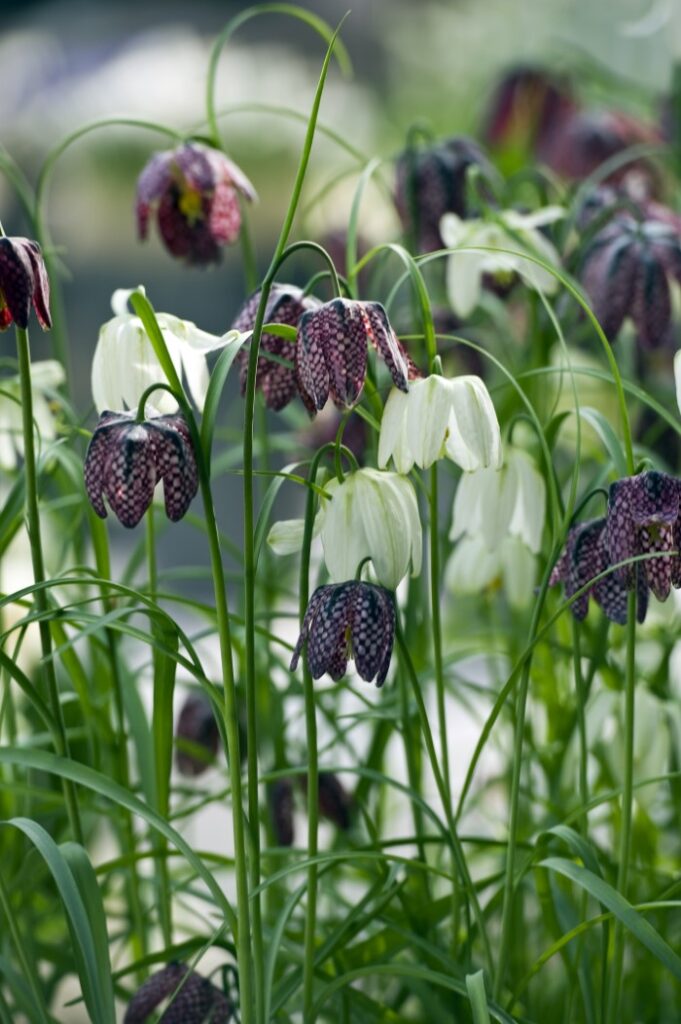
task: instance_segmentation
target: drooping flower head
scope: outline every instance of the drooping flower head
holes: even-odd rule
[[[296,372],[294,367],[295,349],[285,338],[269,333],[262,333],[256,375],[256,388],[262,390],[267,406],[276,411],[283,409],[298,393],[298,386]],[[302,315],[319,307],[321,303],[314,296],[306,296],[297,286],[274,283],[270,291],[263,323],[278,323],[296,327]],[[247,300],[234,321],[231,329],[244,333],[253,329],[261,294],[259,289]],[[240,376],[241,394],[245,394],[248,362],[248,353],[242,350],[237,357],[241,369]],[[285,359],[292,364],[288,366],[269,358],[270,355]]]
[[[566,596],[570,598],[611,566],[617,560],[611,557],[608,541],[607,519],[603,517],[574,525],[568,533],[565,548],[554,568],[549,579],[549,585],[553,586],[560,582],[564,583]],[[571,604],[572,614],[580,621],[586,618],[590,597],[592,597],[611,621],[621,625],[626,624],[628,607],[627,590],[616,571],[612,571],[598,580]],[[647,613],[648,593],[643,570],[632,567],[632,585],[637,584],[637,617],[639,622],[643,622]]]
[[[542,157],[551,169],[561,176],[573,180],[583,180],[595,171],[607,160],[638,144],[660,142],[660,136],[657,129],[621,112],[598,110],[577,110],[563,120],[558,131],[552,133],[549,146],[545,147]],[[619,182],[633,173],[643,175],[649,187],[654,183],[655,173],[651,164],[642,159],[625,163],[606,178],[607,182]]]
[[[159,1024],[228,1024],[234,1020],[234,1007],[228,998],[207,979],[180,963],[170,963],[161,970],[150,976],[137,991],[129,1003],[122,1024],[144,1024],[155,1010],[177,991],[159,1019]]]
[[[166,512],[170,520],[177,521],[185,515],[198,489],[198,471],[190,432],[185,420],[179,415],[159,416],[137,423],[133,414],[103,412],[88,447],[84,468],[85,484],[88,496],[96,514],[105,519],[107,515],[104,497],[123,526],[130,528],[136,526],[152,502],[157,481],[163,480]]]
[[[318,777],[319,809],[321,814],[336,825],[342,831],[346,831],[351,827],[352,811],[352,799],[337,775],[333,772],[321,771]],[[303,780],[306,781],[306,777],[302,776]]]
[[[0,469],[11,470],[16,467],[18,458],[24,455],[20,378],[18,374],[7,377],[0,377],[0,437]],[[51,406],[54,392],[64,383],[65,375],[62,364],[55,360],[32,361],[30,371],[33,401],[33,419],[41,443],[52,441],[56,436],[55,420]]]
[[[481,148],[474,140],[460,135],[421,149],[407,149],[397,158],[395,201],[405,232],[412,232],[416,221],[417,245],[419,252],[431,252],[441,247],[440,220],[444,214],[451,211],[464,218],[468,211],[466,184],[469,168],[476,165],[487,178],[495,177],[495,171]]]
[[[636,329],[639,341],[647,349],[663,345],[668,339],[672,314],[669,279],[681,280],[681,236],[673,224],[657,219],[638,220],[628,213],[619,213],[592,238],[582,258],[580,279],[593,305],[593,310],[609,340],[614,341],[626,317],[630,317]]]
[[[485,115],[482,136],[487,143],[496,147],[507,147],[526,156],[530,152],[534,151],[540,158],[555,131],[575,108],[571,85],[565,77],[538,66],[521,65],[513,67],[504,74],[497,84],[489,102]]]
[[[0,330],[5,330],[14,322],[19,328],[26,329],[28,325],[30,310],[32,304],[41,327],[45,330],[51,328],[51,318],[49,308],[49,280],[38,243],[23,237],[14,237],[2,236],[0,240]]]
[[[175,731],[176,746],[175,761],[178,771],[185,776],[195,777],[203,773],[214,761],[218,751],[220,734],[211,702],[204,693],[193,693],[187,696],[179,714]]]
[[[555,247],[540,229],[564,217],[566,210],[557,206],[548,206],[531,213],[524,213],[511,209],[496,212],[491,220],[475,219],[463,220],[454,214],[447,214],[442,218],[440,229],[444,243],[448,248],[462,250],[452,252],[447,259],[447,291],[452,308],[457,315],[463,318],[468,317],[479,303],[485,278],[490,277],[507,285],[518,275],[529,285],[548,295],[554,294],[558,287],[558,282],[553,274],[538,263],[524,257],[523,252],[544,261],[551,267],[560,267],[560,258]]]
[[[267,794],[273,828],[277,843],[281,847],[292,847],[295,838],[294,821],[294,795],[292,779],[288,777],[282,777],[273,780],[267,787]]]
[[[411,383],[407,395],[392,389],[384,408],[379,442],[378,465],[384,468],[392,458],[399,473],[406,474],[416,465],[425,469],[444,455],[467,471],[488,467],[500,468],[502,457],[500,430],[494,407],[484,382],[478,376],[466,375],[450,379],[435,374]]]
[[[380,303],[337,298],[303,314],[299,321],[295,355],[295,362],[299,391],[309,411],[313,414],[324,407],[330,395],[339,408],[350,407],[357,401],[364,385],[367,365],[367,344],[371,344],[385,361],[396,387],[404,391],[408,390],[409,365],[407,356],[388,319],[385,309]]]
[[[250,200],[257,198],[253,186],[240,169],[221,152],[196,142],[188,142],[174,149],[155,154],[143,169],[138,180],[136,213],[140,239],[147,238],[149,215],[155,210],[160,234],[165,246],[172,255],[196,264],[215,262],[221,258],[221,246],[237,241],[241,225],[239,194]]]
[[[307,643],[307,654],[310,671],[314,679],[319,679],[326,671],[336,682],[346,674],[348,658],[353,658],[360,677],[370,683],[375,677],[378,688],[385,682],[391,659],[395,628],[395,607],[392,593],[382,587],[358,581],[320,586],[311,597],[290,665],[291,672],[296,669],[303,648]]]
[[[119,288],[113,294],[111,303],[115,316],[101,327],[92,363],[91,382],[93,400],[98,413],[108,409],[136,409],[143,393],[151,384],[166,383],[166,376],[157,358],[141,318],[128,311],[128,300],[133,291]],[[242,340],[239,332],[231,331],[220,337],[201,330],[193,323],[165,313],[157,313],[156,318],[178,376],[185,376],[190,397],[198,409],[202,413],[209,382],[209,374],[206,359],[208,353]],[[146,407],[149,413],[171,413],[177,409],[177,402],[166,390],[158,390],[153,393]]]
[[[652,470],[634,476],[621,479],[610,486],[607,519],[607,542],[611,563],[615,564],[637,556],[654,554],[658,557],[647,558],[640,563],[642,573],[648,586],[659,600],[665,601],[672,587],[681,588],[681,557],[678,553],[681,546],[681,519],[680,514],[681,482],[668,474]],[[630,564],[616,569],[617,577],[623,587],[630,591],[636,585],[636,564]]]
[[[343,484],[334,479],[325,484],[325,491],[332,499],[325,503],[319,514],[321,522],[320,532],[326,565],[332,580],[339,583],[354,576],[360,563],[368,557],[379,584],[393,590],[410,570],[415,577],[420,572],[422,556],[422,533],[415,492],[410,479],[395,473],[363,468],[345,477]]]

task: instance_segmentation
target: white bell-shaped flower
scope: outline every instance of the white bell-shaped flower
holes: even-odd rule
[[[471,374],[450,379],[433,375],[423,379],[410,382],[408,394],[393,388],[384,407],[379,443],[378,464],[385,468],[391,456],[398,471],[406,475],[416,463],[420,468],[427,468],[444,455],[468,472],[486,467],[498,468],[503,460],[499,425],[491,398],[482,379]]]
[[[546,509],[546,491],[544,481],[531,458],[520,448],[507,448],[505,463],[501,470],[485,469],[463,475],[457,487],[450,540],[459,541],[446,570],[449,587],[456,593],[475,593],[498,579],[502,579],[511,604],[520,608],[530,599],[536,571],[536,556],[540,549]]]
[[[4,470],[14,469],[24,450],[20,378],[16,375],[0,378],[0,468]],[[65,377],[63,366],[56,359],[32,362],[30,372],[32,385],[33,417],[40,441],[44,443],[54,440],[56,433],[54,417],[50,408],[52,393],[64,383]]]
[[[384,587],[394,590],[409,571],[415,576],[420,572],[422,557],[422,534],[415,492],[411,482],[398,474],[363,468],[346,477],[342,484],[335,479],[325,483],[325,490],[332,499],[325,503],[324,516],[320,532],[326,565],[332,582],[343,582],[354,578],[360,563],[370,557],[376,579]]]
[[[517,273],[531,286],[549,295],[557,290],[558,282],[550,272],[540,265],[523,257],[524,250],[552,266],[559,266],[560,258],[554,246],[538,229],[561,218],[566,214],[562,207],[548,206],[532,213],[526,214],[514,210],[498,211],[493,222],[477,219],[463,220],[453,213],[444,214],[440,222],[440,232],[446,248],[463,250],[450,254],[447,263],[447,289],[452,310],[460,317],[468,317],[479,303],[483,274],[502,275]],[[495,249],[506,250],[506,252],[474,251]]]
[[[144,391],[154,383],[166,383],[166,378],[140,318],[128,311],[127,304],[132,290],[119,289],[112,295],[112,306],[115,316],[101,327],[92,365],[91,382],[93,398],[97,411],[135,409]],[[209,381],[209,375],[206,354],[236,341],[243,336],[237,331],[230,331],[220,337],[200,330],[195,324],[164,313],[157,313],[157,320],[178,377],[184,373],[190,397],[198,409],[202,413]],[[167,391],[157,390],[146,405],[147,414],[170,414],[177,410],[177,403]]]

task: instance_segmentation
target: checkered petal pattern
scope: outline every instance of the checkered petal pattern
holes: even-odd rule
[[[0,330],[4,330],[13,322],[22,329],[27,329],[32,304],[41,327],[46,330],[52,325],[49,309],[49,281],[38,243],[23,237],[12,237],[2,236],[0,240]]]
[[[240,194],[250,200],[256,198],[253,186],[239,168],[219,151],[198,143],[191,142],[165,152],[155,154],[140,174],[137,186],[136,216],[140,239],[147,238],[149,220],[155,209],[161,237],[170,254],[196,264],[204,264],[220,260],[222,246],[237,241],[241,226]]]
[[[123,1024],[143,1024],[154,1010],[177,990],[182,982],[182,987],[159,1018],[159,1024],[227,1024],[234,1019],[234,1008],[224,994],[209,981],[182,964],[172,963],[148,978],[132,998],[125,1013]]]
[[[589,245],[583,258],[580,277],[583,285],[592,302],[594,311],[610,341],[614,341],[626,316],[634,322],[639,342],[646,349],[667,345],[672,317],[669,277],[677,278],[681,269],[681,239],[677,229],[663,219],[666,214],[663,208],[649,207],[650,219],[639,221],[629,214],[616,213],[612,220],[596,234]]]
[[[610,486],[607,522],[607,543],[612,564],[640,555],[658,553],[658,557],[649,559],[640,565],[650,590],[661,600],[666,600],[673,582],[681,577],[681,561],[678,555],[673,555],[679,530],[681,483],[673,477],[657,471],[650,471],[617,481]],[[619,580],[629,590],[637,584],[634,564],[616,569]]]
[[[404,391],[408,390],[409,367],[406,356],[392,329],[384,309],[379,303],[344,299],[335,299],[314,310],[307,312],[299,319],[295,361],[298,384],[302,397],[309,396],[309,406],[315,411],[323,409],[330,395],[339,408],[349,408],[357,401],[364,385],[367,363],[367,344],[371,343],[386,362],[395,384]]]
[[[133,414],[106,412],[102,414],[87,451],[84,469],[86,491],[96,513],[102,518],[107,516],[104,496],[123,527],[135,527],[151,504],[156,483],[163,479],[166,513],[173,522],[185,514],[198,488],[198,471],[188,427],[181,416],[161,416],[137,424]]]
[[[263,333],[261,337],[260,350],[256,373],[256,388],[261,389],[268,407],[276,411],[283,409],[299,392],[295,367],[284,365],[268,358],[269,354],[293,361],[295,348],[286,340],[273,334]],[[264,323],[279,323],[297,327],[300,317],[306,312],[317,308],[321,304],[313,296],[305,296],[300,288],[275,282],[270,290],[264,319]],[[231,327],[243,332],[253,329],[260,298],[259,289],[245,303]],[[240,368],[241,394],[245,394],[248,362],[248,353],[242,349],[237,357]],[[309,400],[306,394],[303,400]]]
[[[202,693],[192,693],[186,699],[181,709],[175,729],[176,740],[181,742],[176,744],[175,762],[178,770],[183,776],[194,777],[203,773],[215,759],[218,751],[220,735],[217,723],[210,700]],[[182,741],[186,741],[186,747]]]
[[[369,683],[376,677],[376,686],[383,686],[391,660],[395,628],[395,611],[393,595],[385,588],[357,581],[349,581],[345,583],[326,585],[317,589],[310,600],[301,631],[291,662],[291,671],[295,670],[303,647],[307,642],[308,660],[312,677],[318,679],[326,672],[336,681],[345,674],[349,657],[353,657],[360,677]]]

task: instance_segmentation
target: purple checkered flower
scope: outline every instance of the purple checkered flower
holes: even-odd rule
[[[293,364],[295,349],[285,338],[269,333],[262,333],[256,375],[256,387],[263,392],[266,405],[276,411],[283,409],[298,393],[296,373]],[[320,302],[312,296],[306,296],[298,287],[274,282],[270,291],[266,308],[264,323],[278,323],[296,327],[302,315],[319,307]],[[246,302],[235,319],[231,329],[245,332],[253,329],[261,292],[257,290]],[[236,358],[240,366],[241,394],[245,393],[248,363],[248,353],[242,349]],[[292,364],[288,366],[269,358],[269,355],[285,359]]]
[[[171,996],[170,1001],[159,1019],[159,1024],[227,1024],[235,1019],[233,1006],[229,999],[207,979],[180,963],[171,963],[147,979],[134,995],[128,1006],[122,1024],[143,1024],[160,1005]]]
[[[388,319],[385,309],[380,303],[337,298],[303,314],[299,321],[295,355],[295,363],[299,392],[311,415],[323,409],[330,395],[339,409],[351,407],[358,399],[363,387],[367,368],[367,343],[371,343],[386,363],[396,387],[407,393],[410,373],[410,362]]]
[[[185,776],[195,777],[204,772],[214,761],[218,752],[220,735],[212,705],[206,694],[198,692],[188,695],[181,709],[175,729],[176,746],[175,761],[178,771]]]
[[[240,194],[251,201],[257,197],[253,186],[240,169],[221,152],[196,142],[188,142],[174,149],[155,154],[143,169],[138,180],[136,211],[138,231],[141,240],[147,237],[150,214],[155,211],[159,231],[165,246],[172,255],[196,264],[216,262],[221,258],[221,246],[237,241],[241,226]]]
[[[564,582],[566,597],[571,597],[610,567],[612,563],[608,547],[606,517],[577,524],[569,530],[564,550],[550,575],[549,585],[553,586],[560,582]],[[625,624],[627,619],[627,589],[613,570],[595,582],[571,604],[572,614],[580,621],[586,617],[591,596],[610,620],[621,625]],[[640,570],[637,574],[638,592],[637,618],[640,623],[644,621],[647,609],[647,589],[643,574]]]
[[[0,240],[0,330],[5,330],[13,322],[20,328],[25,330],[28,326],[30,310],[32,304],[41,327],[46,330],[52,326],[49,308],[49,281],[38,243],[27,238],[2,236]]]
[[[582,260],[580,279],[592,302],[594,312],[610,342],[614,341],[625,318],[629,316],[635,325],[640,343],[648,349],[660,346],[668,339],[672,314],[669,279],[681,280],[681,238],[673,224],[659,219],[650,219],[640,222],[629,214],[620,213],[595,235],[588,246]]]
[[[101,416],[88,447],[84,469],[86,491],[96,513],[103,519],[107,516],[104,497],[123,526],[130,528],[135,527],[152,503],[155,486],[159,480],[163,479],[166,514],[170,520],[177,521],[185,515],[198,489],[198,471],[190,432],[185,420],[180,415],[165,415],[137,422],[133,413],[104,411]]]
[[[491,164],[478,144],[467,136],[452,137],[423,149],[407,149],[397,158],[396,169],[395,203],[405,231],[412,231],[416,220],[416,243],[419,252],[432,252],[442,247],[439,225],[443,215],[450,211],[464,218],[468,212],[466,181],[470,166],[479,166],[484,175],[491,177],[495,174]]]
[[[309,668],[314,679],[318,679],[327,671],[336,682],[346,674],[348,658],[354,658],[359,676],[369,683],[375,678],[378,688],[385,682],[391,658],[395,631],[395,609],[393,594],[383,587],[358,581],[349,581],[344,583],[321,586],[312,595],[304,619],[301,632],[289,666],[292,672],[296,669],[302,650],[306,643]]]
[[[655,554],[639,563],[647,585],[659,600],[664,601],[669,595],[671,587],[681,588],[681,558],[678,553],[681,546],[681,481],[665,473],[651,470],[632,477],[624,478],[612,484],[609,493],[607,521],[607,541],[611,563],[615,564],[637,556]],[[635,586],[636,565],[630,564],[616,569],[617,576],[623,587],[630,590]]]

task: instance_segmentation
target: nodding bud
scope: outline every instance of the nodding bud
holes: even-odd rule
[[[150,1016],[165,1000],[170,999],[160,1019],[159,1024],[212,1024],[228,1024],[235,1020],[234,1007],[228,998],[207,979],[180,963],[171,963],[149,977],[131,999],[123,1019],[123,1024],[144,1024]]]
[[[204,772],[215,760],[219,747],[220,736],[218,726],[210,700],[204,693],[193,693],[186,698],[179,715],[175,731],[176,745],[175,761],[178,770],[182,775],[194,777]]]
[[[0,241],[0,330],[7,329],[13,321],[17,327],[25,330],[28,326],[31,304],[32,304],[41,327],[45,330],[51,328],[51,318],[49,308],[49,281],[43,260],[39,244],[26,238],[1,236]]]
[[[292,780],[286,776],[275,780],[268,785],[268,800],[273,827],[278,846],[291,847],[294,841],[294,797]]]
[[[335,773],[321,771],[318,776],[318,797],[320,814],[337,826],[341,831],[347,831],[351,828],[353,806],[351,797]],[[299,778],[302,790],[307,793],[308,780],[306,775],[301,775]]]

